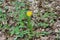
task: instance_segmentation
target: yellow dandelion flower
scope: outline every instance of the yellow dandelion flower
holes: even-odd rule
[[[32,16],[32,11],[27,11],[27,16],[30,16],[28,17]]]

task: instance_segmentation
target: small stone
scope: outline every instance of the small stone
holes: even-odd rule
[[[34,2],[34,0],[27,0],[30,2]]]
[[[58,29],[55,29],[55,32],[58,32]]]
[[[44,13],[46,11],[43,9],[39,12]]]
[[[49,38],[47,37],[41,37],[41,40],[47,40]]]
[[[44,29],[41,30],[44,31]]]
[[[21,0],[17,0],[20,2],[21,2]]]
[[[56,9],[59,10],[60,10],[60,6],[57,6]]]
[[[39,10],[34,10],[34,13],[37,13],[38,11]]]

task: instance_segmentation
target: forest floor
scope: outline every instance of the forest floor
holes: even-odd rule
[[[0,0],[0,40],[60,40],[60,0]],[[30,14],[27,14],[28,13]]]

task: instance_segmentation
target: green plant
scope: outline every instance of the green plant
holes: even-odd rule
[[[38,23],[38,26],[45,28],[49,27],[50,24],[54,24],[55,21],[53,20],[56,18],[56,14],[53,12],[48,12],[44,13],[41,17],[41,20],[43,20],[43,22]],[[48,20],[45,20],[46,19]]]
[[[51,33],[44,31],[39,32],[35,33],[36,37],[45,36],[50,34]]]
[[[52,17],[52,18],[56,17],[54,13],[52,12],[48,13],[50,12],[45,12],[47,13],[43,13],[45,14],[41,17],[44,18]]]
[[[25,34],[28,38],[32,38],[33,34],[34,36],[33,32],[33,28],[31,20],[31,19],[32,18],[27,16],[27,11],[29,11],[25,8],[21,8],[21,7],[25,7],[25,3],[16,1],[11,3],[14,5],[15,5],[15,11],[10,11],[8,16],[10,17],[14,17],[13,18],[12,20],[16,22],[17,25],[16,26],[12,26],[10,27],[9,25],[9,34],[10,32],[11,36],[16,35],[16,38],[13,40],[18,40],[18,36],[19,37],[23,38]],[[5,8],[5,10],[9,9],[7,5]],[[23,29],[26,28],[26,30]],[[26,19],[26,20],[25,21],[25,19]],[[24,21],[23,22],[23,20],[24,20]],[[26,24],[28,25],[25,25]]]
[[[39,26],[45,28],[46,28],[50,25],[49,24],[42,22],[38,23]]]
[[[0,23],[0,28],[5,29],[3,31],[8,30],[9,33],[10,35],[10,36],[16,35],[16,40],[18,37],[21,37],[21,38],[24,37],[24,35],[27,35],[30,38],[32,37],[33,34],[33,27],[31,22],[31,17],[28,17],[26,14],[27,14],[27,12],[28,10],[27,10],[28,8],[25,7],[26,5],[23,1],[22,2],[18,2],[19,1],[11,2],[12,5],[14,5],[14,7],[13,7],[15,9],[9,10],[9,6],[6,6],[4,7],[5,12],[4,13],[2,8],[0,8],[0,22],[3,22],[3,23]],[[2,24],[5,23],[4,21],[8,22],[6,24]],[[13,21],[13,23],[10,23],[11,21]],[[7,11],[9,10],[9,12],[6,12]],[[24,7],[24,8],[21,8],[21,7]],[[23,29],[26,28],[26,30]],[[0,0],[1,2],[2,0]],[[27,24],[26,26],[25,24]],[[13,25],[16,24],[16,25]],[[23,21],[23,20],[25,20]],[[15,22],[17,22],[15,23]],[[0,3],[1,4],[1,3]],[[26,19],[26,20],[25,19]]]
[[[44,36],[50,34],[49,32],[43,31],[39,33],[41,34],[40,35]]]
[[[57,35],[55,39],[57,40],[60,40],[60,33],[58,34]]]

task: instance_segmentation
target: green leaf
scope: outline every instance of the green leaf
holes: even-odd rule
[[[13,30],[9,33],[11,33],[11,37],[14,33],[14,30]]]
[[[19,15],[20,13],[19,18],[20,22],[24,17],[25,19],[26,13],[25,15],[26,11],[24,8],[24,10],[20,10],[20,11]]]
[[[2,9],[0,7],[0,14],[2,14]]]
[[[23,37],[24,36],[24,32],[22,30],[19,35],[19,37]]]
[[[24,2],[20,2],[16,1],[15,4],[15,6],[25,6],[25,3]]]
[[[10,31],[11,37],[14,33],[14,27],[12,27],[11,29],[10,27]]]
[[[0,2],[3,2],[5,0],[0,0]]]
[[[41,17],[45,18],[49,17],[49,13],[45,12],[47,13],[43,13],[45,14]]]
[[[5,10],[9,9],[9,7],[7,6],[5,6]]]
[[[0,29],[2,26],[2,24],[0,24]]]
[[[43,30],[40,34],[40,35],[44,36],[42,35],[47,35],[51,33],[44,31]]]
[[[20,32],[20,31],[19,27],[15,27],[14,32],[16,33],[14,34],[19,34]]]
[[[25,3],[21,2],[20,1],[20,6],[25,6]]]
[[[52,19],[48,22],[53,23],[54,23],[54,20]]]
[[[20,31],[19,27],[13,27],[9,30],[12,30],[10,31],[11,35],[16,34],[16,35],[20,33]]]
[[[42,27],[46,28],[50,25],[49,24],[40,22],[38,25]]]

